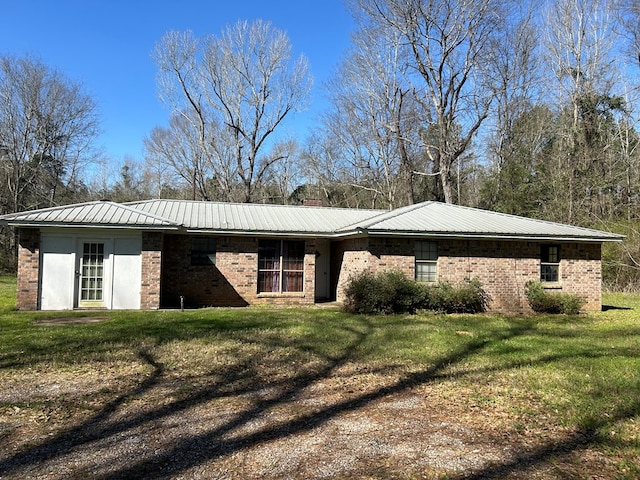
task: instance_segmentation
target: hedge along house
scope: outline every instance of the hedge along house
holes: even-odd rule
[[[529,310],[524,292],[528,280],[542,280],[547,288],[577,294],[586,299],[586,310],[601,309],[601,243],[624,238],[612,233],[435,202],[425,202],[390,211],[254,204],[235,204],[173,200],[152,200],[122,204],[106,201],[92,202],[3,215],[0,222],[16,227],[19,235],[17,303],[19,309],[63,310],[80,308],[135,309],[217,306],[243,306],[256,303],[309,304],[326,300],[342,301],[347,280],[356,273],[400,269],[409,276],[423,282],[457,282],[477,278],[491,297],[490,310],[520,312]]]

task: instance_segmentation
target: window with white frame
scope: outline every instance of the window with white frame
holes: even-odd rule
[[[415,248],[415,280],[422,282],[437,282],[437,277],[438,246],[437,242],[431,241],[416,241]]]
[[[304,281],[304,263],[305,241],[279,240],[260,240],[258,251],[258,293],[269,292],[302,292]]]

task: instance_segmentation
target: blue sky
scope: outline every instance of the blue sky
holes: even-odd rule
[[[175,0],[157,0],[152,2],[112,0],[0,0],[2,19],[0,30],[0,54],[17,56],[32,55],[48,66],[59,70],[72,81],[81,83],[86,91],[98,104],[103,133],[99,142],[110,159],[119,164],[127,156],[140,161],[143,157],[143,139],[156,126],[167,126],[169,111],[159,102],[155,80],[156,69],[151,58],[151,52],[164,33],[170,30],[190,30],[199,37],[211,34],[219,35],[224,27],[239,20],[264,19],[287,33],[296,55],[302,53],[308,57],[315,81],[311,107],[305,114],[297,114],[294,122],[305,127],[298,134],[306,134],[322,104],[322,84],[334,70],[349,44],[352,22],[341,0]]]

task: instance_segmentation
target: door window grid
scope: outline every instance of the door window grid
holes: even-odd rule
[[[103,300],[103,285],[104,263],[104,243],[84,243],[83,248],[82,264],[81,269],[81,293],[80,297],[82,301],[99,301]]]

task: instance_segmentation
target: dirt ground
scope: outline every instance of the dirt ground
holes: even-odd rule
[[[0,405],[10,405],[0,412],[0,479],[118,479],[122,478],[213,479],[439,479],[515,478],[519,479],[606,478],[612,461],[601,451],[592,450],[584,433],[573,432],[539,416],[515,411],[505,403],[483,401],[444,377],[436,380],[392,368],[382,369],[348,363],[330,369],[322,365],[292,365],[289,374],[271,372],[270,382],[256,382],[252,375],[259,366],[231,369],[224,373],[194,372],[188,377],[167,371],[150,356],[134,366],[92,365],[83,370],[29,371],[19,377],[0,377]]]

